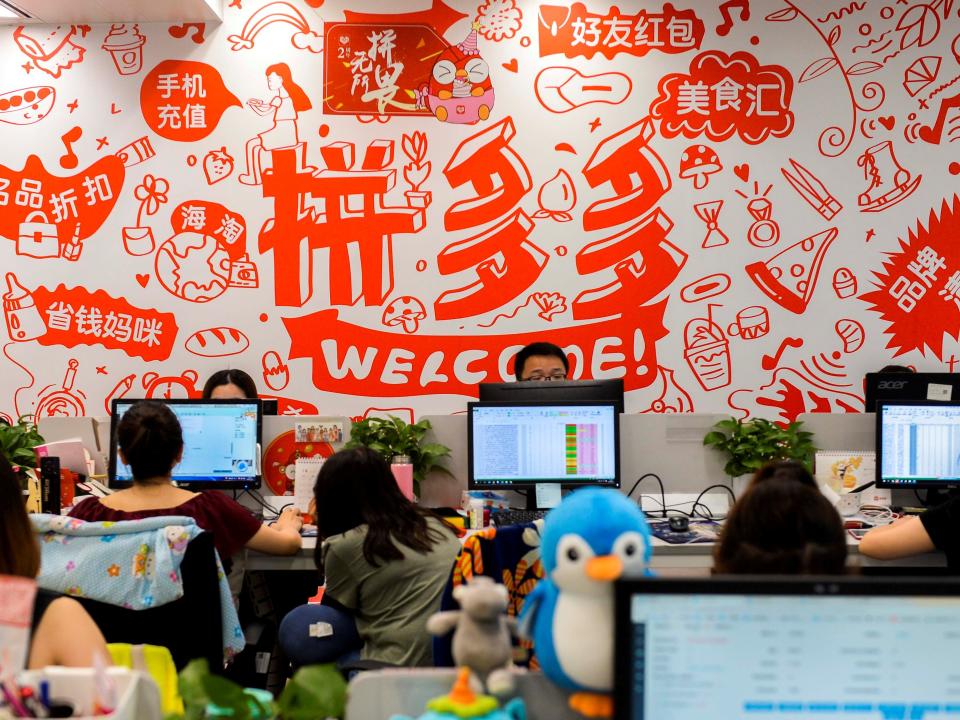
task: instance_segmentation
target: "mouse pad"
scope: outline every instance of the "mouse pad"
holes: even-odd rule
[[[652,534],[658,538],[670,544],[688,544],[716,542],[719,524],[713,521],[701,520],[691,520],[688,532],[674,532],[670,530],[668,520],[647,520]]]

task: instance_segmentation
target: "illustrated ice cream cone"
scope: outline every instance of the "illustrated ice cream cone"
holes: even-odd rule
[[[101,47],[110,53],[119,74],[124,75],[130,75],[138,73],[142,66],[142,48],[147,38],[139,32],[138,24],[117,23],[112,25]]]

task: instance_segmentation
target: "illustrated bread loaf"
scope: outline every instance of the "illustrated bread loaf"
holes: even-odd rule
[[[194,354],[205,357],[222,357],[241,353],[249,347],[250,343],[246,335],[237,329],[226,327],[215,327],[197,331],[188,338],[185,344],[186,349]]]

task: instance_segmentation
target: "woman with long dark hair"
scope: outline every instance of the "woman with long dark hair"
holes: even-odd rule
[[[35,599],[27,667],[37,668],[53,665],[77,667],[92,667],[95,655],[100,654],[104,660],[110,662],[103,635],[78,601],[40,588]],[[19,482],[11,466],[4,456],[0,454],[0,574],[34,579],[40,570],[40,550],[26,511]]]
[[[730,510],[714,550],[714,572],[725,574],[844,574],[847,556],[846,536],[842,520],[836,510],[820,491],[813,477],[800,463],[790,461],[772,463],[759,470],[746,490]]]
[[[281,644],[296,664],[332,659],[349,649],[356,637],[343,617],[329,608],[351,614],[362,645],[362,659],[403,666],[431,665],[431,640],[426,630],[426,619],[439,608],[441,596],[460,548],[454,529],[433,513],[410,502],[401,492],[386,461],[370,448],[362,447],[342,451],[323,462],[314,488],[318,542],[315,559],[326,580],[322,606],[302,606],[286,617],[281,628]],[[309,637],[308,627],[320,619],[335,619],[335,636],[325,643]]]

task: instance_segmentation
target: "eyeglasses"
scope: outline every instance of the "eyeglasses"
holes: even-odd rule
[[[528,377],[523,379],[523,381],[561,381],[566,380],[567,376],[566,372],[562,371],[555,371],[555,372],[545,375],[541,373],[535,372]]]

